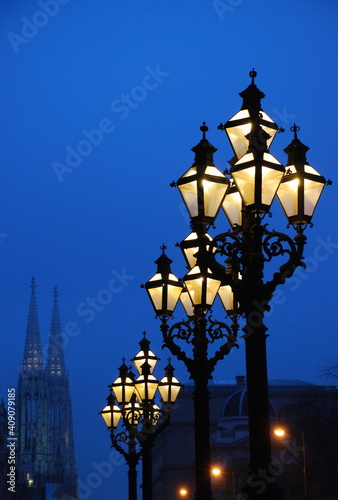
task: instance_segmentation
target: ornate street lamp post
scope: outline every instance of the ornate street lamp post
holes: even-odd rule
[[[266,482],[263,487],[259,471],[268,470],[271,460],[266,349],[266,327],[263,320],[276,287],[290,277],[298,266],[304,267],[303,252],[306,241],[304,231],[309,224],[326,181],[307,161],[305,155],[308,149],[298,138],[299,127],[293,125],[294,139],[285,150],[288,156],[286,168],[268,151],[278,127],[261,108],[261,99],[265,96],[255,85],[256,71],[251,71],[251,85],[240,94],[244,105],[236,115],[219,128],[226,131],[235,155],[230,162],[230,179],[223,175],[213,164],[213,154],[216,150],[206,139],[207,126],[202,125],[203,138],[194,149],[196,159],[191,167],[175,184],[179,189],[191,218],[192,232],[180,245],[190,269],[181,282],[171,272],[170,261],[163,251],[162,256],[156,261],[158,268],[156,275],[144,285],[158,317],[160,317],[164,343],[177,358],[183,360],[195,384],[194,397],[196,490],[195,500],[211,500],[209,424],[208,402],[209,396],[207,385],[217,361],[223,358],[235,344],[238,315],[244,316],[244,320],[250,451],[250,474],[244,490],[251,498],[271,500],[281,498],[282,490],[275,482]],[[270,207],[276,196],[281,203],[289,223],[296,231],[294,238],[284,233],[269,230],[262,222],[265,215],[270,213]],[[217,294],[232,320],[231,326],[213,320],[207,316]],[[213,224],[222,205],[232,229],[212,238],[207,232]],[[189,319],[170,327],[167,320],[172,314],[180,297]],[[264,279],[265,266],[275,258],[284,258],[284,262],[268,281]],[[227,339],[213,356],[209,357],[209,347],[214,341]],[[178,344],[179,339],[192,345],[192,357],[188,356]]]
[[[232,317],[233,323],[230,327],[223,322],[217,321],[208,316],[221,286],[221,280],[215,278],[210,266],[217,266],[213,254],[215,248],[206,229],[212,225],[219,211],[230,181],[214,166],[213,159],[214,148],[206,139],[207,128],[204,124],[201,128],[203,135],[202,139],[194,149],[195,160],[192,166],[174,185],[178,186],[191,218],[192,233],[181,244],[181,248],[190,269],[181,283],[173,274],[170,267],[172,261],[166,256],[164,245],[162,249],[162,254],[156,262],[158,271],[144,286],[148,293],[156,313],[161,319],[161,328],[165,345],[178,359],[183,360],[195,386],[193,395],[194,403],[195,463],[196,500],[207,500],[212,498],[210,467],[210,444],[209,397],[208,382],[211,378],[216,364],[235,346],[238,326],[235,312]],[[168,320],[172,315],[179,298],[188,316],[186,321],[169,326]],[[190,345],[191,355],[187,354],[180,346],[180,340]],[[211,353],[213,343],[218,343],[218,349]]]
[[[110,394],[107,399],[107,406],[100,412],[110,432],[112,446],[124,457],[128,467],[128,496],[129,500],[137,500],[137,465],[142,452],[137,449],[137,443],[135,437],[132,432],[128,431],[127,429],[121,432],[116,432],[118,424],[122,415],[122,411],[116,404],[113,394]]]
[[[144,500],[152,500],[152,446],[157,436],[168,425],[172,406],[175,402],[181,387],[180,383],[174,376],[174,369],[170,363],[166,366],[164,376],[161,381],[157,380],[152,373],[158,360],[157,356],[149,349],[150,342],[146,339],[145,334],[140,343],[141,350],[132,358],[139,375],[136,379],[134,374],[130,371],[124,361],[119,370],[119,376],[110,387],[114,394],[110,394],[107,399],[108,405],[100,412],[111,434],[112,446],[125,458],[128,468],[129,500],[137,500],[137,465],[140,457],[142,457],[142,487]],[[115,433],[121,418],[123,422],[124,432]],[[162,403],[162,408],[156,405],[155,400],[158,390]],[[118,406],[115,401],[116,396]]]

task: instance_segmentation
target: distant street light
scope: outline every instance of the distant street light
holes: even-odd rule
[[[223,473],[226,477],[225,478],[225,482],[228,482],[229,474],[227,474],[228,470],[227,461],[224,457],[226,455],[230,457],[231,465],[231,484],[232,500],[235,500],[236,496],[235,479],[235,463],[233,454],[229,450],[223,449],[217,453],[214,459],[217,464],[221,464],[221,466],[215,465],[212,469],[212,474],[217,477]]]
[[[278,285],[283,284],[299,266],[304,267],[303,252],[306,241],[304,233],[307,226],[312,224],[312,217],[325,184],[330,184],[306,161],[307,148],[298,138],[299,127],[294,124],[291,129],[295,137],[285,150],[288,157],[286,168],[268,151],[279,127],[261,108],[261,99],[265,96],[255,85],[256,71],[250,71],[251,83],[240,95],[243,99],[242,108],[229,120],[218,127],[225,131],[235,154],[230,162],[231,168],[223,174],[214,164],[213,155],[216,150],[206,139],[207,126],[201,126],[202,140],[192,149],[196,156],[193,164],[173,186],[177,186],[190,216],[192,233],[181,242],[180,246],[190,270],[181,281],[170,270],[171,261],[163,251],[157,262],[157,273],[144,285],[160,320],[164,344],[178,359],[183,360],[194,383],[195,465],[195,500],[211,500],[209,405],[208,383],[217,362],[225,357],[236,343],[239,316],[245,317],[245,337],[250,455],[250,468],[248,482],[243,490],[251,499],[274,500],[282,497],[283,491],[273,480],[265,482],[263,491],[252,478],[260,478],[260,471],[267,471],[271,462],[271,452],[266,349],[267,328],[264,324],[264,313],[269,310],[269,303]],[[269,230],[263,220],[270,212],[271,206],[276,197],[280,202],[288,221],[296,233],[293,238],[286,234]],[[222,206],[232,228],[213,238],[208,234]],[[232,322],[231,326],[207,316],[218,295]],[[180,298],[188,319],[170,327],[168,322]],[[275,259],[284,259],[284,263],[276,269],[271,279],[264,279],[265,267]],[[209,346],[217,341],[224,341],[218,351],[211,356]],[[190,357],[179,345],[180,341],[190,344],[193,353]]]
[[[175,402],[181,387],[180,383],[174,376],[174,369],[169,362],[165,369],[165,374],[160,382],[152,374],[158,359],[149,348],[149,342],[144,335],[140,343],[141,351],[132,359],[139,375],[136,379],[134,375],[123,361],[119,369],[119,376],[110,387],[116,397],[110,394],[107,399],[108,404],[100,413],[111,433],[112,446],[125,458],[128,468],[129,500],[137,500],[137,466],[140,456],[142,456],[142,487],[144,500],[152,500],[152,447],[157,435],[168,425],[172,406]],[[121,418],[125,431],[115,433]],[[158,391],[163,405],[161,409],[155,402]]]
[[[220,476],[222,471],[221,470],[219,467],[213,467],[211,470],[212,474],[216,477]]]
[[[187,496],[188,492],[186,488],[181,488],[179,491],[179,495],[182,496]]]
[[[280,437],[284,437],[285,435],[285,429],[278,427],[279,428],[275,428],[273,431],[275,435],[276,436],[280,438]]]
[[[301,432],[302,448],[302,470],[303,478],[304,496],[304,500],[308,500],[308,492],[307,469],[307,461],[305,441],[304,423],[302,418]],[[289,429],[280,426],[274,429],[274,433],[276,437],[280,438],[284,438],[291,432]],[[292,407],[292,405],[288,405],[284,407],[284,410],[288,406]]]

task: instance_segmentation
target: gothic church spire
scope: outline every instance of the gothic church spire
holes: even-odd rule
[[[52,317],[50,333],[49,338],[49,343],[47,361],[47,365],[46,369],[47,375],[55,377],[62,377],[66,375],[63,347],[63,343],[60,320],[58,302],[58,294],[57,287],[55,287],[53,295],[54,299]]]
[[[24,371],[43,370],[43,359],[41,345],[39,324],[36,298],[35,291],[36,286],[34,276],[31,282],[31,294],[27,327],[23,360],[23,364],[22,367]]]

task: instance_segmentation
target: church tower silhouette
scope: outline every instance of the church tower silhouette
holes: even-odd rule
[[[48,483],[52,484],[52,500],[78,500],[77,475],[75,461],[73,435],[71,401],[69,387],[68,375],[65,366],[63,345],[58,303],[58,291],[54,288],[52,317],[47,352],[47,359],[44,360],[45,349],[42,349],[35,289],[36,285],[33,277],[31,285],[31,294],[23,360],[19,375],[17,408],[18,412],[18,482],[20,499],[46,500],[46,487]]]

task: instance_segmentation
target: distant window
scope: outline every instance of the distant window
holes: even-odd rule
[[[37,393],[34,397],[32,411],[32,422],[37,422],[38,412],[38,396]]]
[[[55,428],[55,407],[53,403],[51,403],[49,409],[50,415],[50,419],[52,429],[54,426]]]
[[[27,425],[26,427],[25,444],[25,449],[28,451],[32,450],[31,449],[31,430],[30,425]]]
[[[24,399],[24,421],[28,423],[29,422],[31,422],[31,408],[32,404],[31,403],[31,399],[30,395],[26,395]]]

